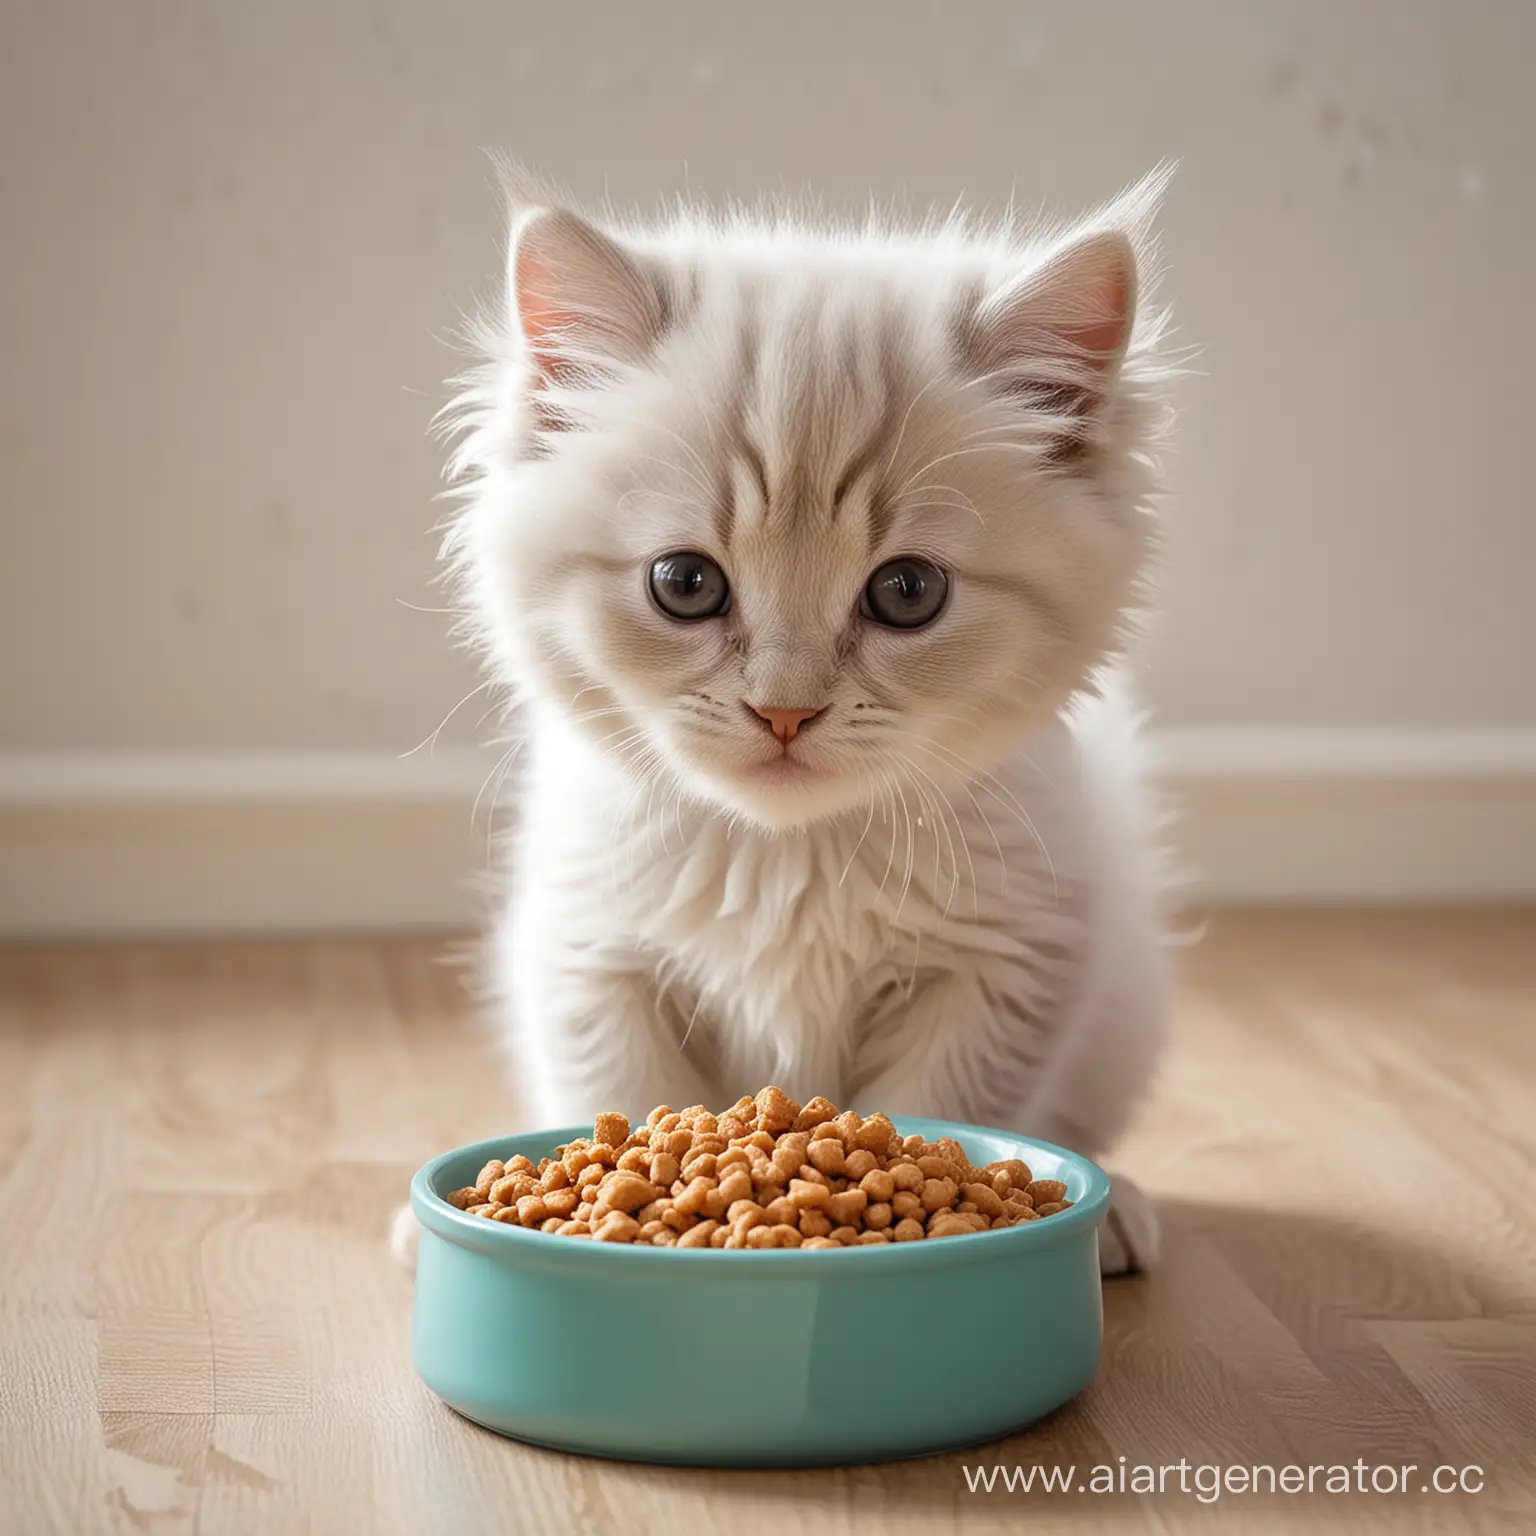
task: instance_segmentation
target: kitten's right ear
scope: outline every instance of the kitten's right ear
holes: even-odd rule
[[[563,209],[536,208],[522,216],[513,232],[509,262],[509,293],[515,318],[537,372],[549,383],[563,382],[576,373],[608,363],[632,363],[641,360],[662,331],[664,312],[661,289],[639,260],[586,221]]]

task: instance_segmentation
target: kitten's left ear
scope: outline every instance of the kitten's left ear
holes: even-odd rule
[[[574,371],[608,362],[638,362],[663,329],[664,310],[661,288],[639,258],[584,220],[564,209],[535,208],[522,217],[513,233],[508,284],[515,317],[538,374],[548,382],[561,382]]]
[[[1130,239],[1117,229],[1102,229],[1082,236],[990,293],[973,312],[966,330],[971,359],[987,379],[1003,392],[1073,418],[1088,418],[1100,412],[1112,395],[1133,329],[1137,290],[1136,256]]]

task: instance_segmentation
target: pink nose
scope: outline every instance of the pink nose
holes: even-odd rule
[[[766,721],[780,740],[786,743],[796,736],[801,726],[819,714],[820,709],[787,709],[750,706],[760,717]]]

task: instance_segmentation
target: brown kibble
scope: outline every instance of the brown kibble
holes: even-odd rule
[[[868,1205],[868,1197],[862,1189],[851,1188],[840,1193],[831,1195],[827,1202],[827,1209],[832,1220],[841,1225],[852,1225],[857,1223]]]
[[[766,1219],[773,1225],[785,1225],[794,1224],[798,1218],[798,1208],[788,1196],[784,1195],[767,1202],[763,1207]]]
[[[636,1130],[617,1112],[597,1115],[592,1139],[576,1138],[536,1164],[525,1156],[487,1161],[475,1183],[443,1197],[461,1211],[544,1233],[661,1246],[744,1248],[865,1246],[973,1233],[1049,1216],[1069,1207],[1061,1181],[1032,1179],[1025,1163],[1008,1158],[977,1167],[955,1138],[902,1137],[883,1113],[862,1117],[818,1096],[803,1107],[772,1085],[717,1116],[700,1104],[680,1111],[659,1105]]]
[[[818,1095],[806,1103],[796,1118],[794,1129],[798,1131],[809,1131],[834,1119],[838,1113],[836,1107],[825,1098]]]
[[[529,1172],[519,1171],[510,1173],[494,1182],[489,1190],[489,1199],[494,1203],[508,1205],[527,1195],[537,1193],[540,1188],[539,1178]]]
[[[633,1217],[619,1210],[614,1210],[609,1213],[593,1231],[593,1235],[596,1240],[606,1242],[633,1242],[640,1232],[640,1226]]]
[[[857,1148],[886,1157],[892,1144],[897,1138],[894,1126],[885,1115],[877,1113],[864,1121],[855,1136]]]
[[[547,1194],[543,1197],[546,1209],[554,1216],[569,1218],[577,1208],[579,1201],[579,1191],[566,1187]]]
[[[919,1194],[924,1207],[928,1212],[936,1212],[952,1206],[958,1191],[956,1185],[947,1178],[927,1178]]]
[[[836,1128],[846,1150],[851,1151],[857,1147],[857,1135],[862,1123],[861,1117],[853,1111],[844,1111],[831,1122]]]
[[[878,1168],[865,1174],[860,1181],[860,1186],[872,1202],[888,1202],[893,1198],[895,1187],[893,1176],[888,1171]]]
[[[603,1113],[595,1117],[593,1139],[595,1144],[617,1147],[627,1139],[629,1134],[629,1122],[624,1115],[616,1113]]]
[[[760,1130],[774,1136],[792,1128],[798,1115],[799,1110],[782,1090],[776,1087],[768,1087],[761,1090],[756,1096],[757,1125]]]
[[[1000,1196],[991,1186],[978,1182],[964,1185],[961,1192],[969,1203],[991,1219],[1003,1214],[1003,1202]]]
[[[841,1141],[835,1135],[825,1139],[813,1139],[807,1150],[807,1163],[828,1177],[842,1175],[845,1169],[845,1153]]]
[[[800,1212],[798,1220],[798,1227],[803,1237],[807,1238],[828,1236],[832,1229],[832,1222],[824,1210],[814,1209],[807,1209]]]
[[[733,1166],[728,1174],[721,1178],[718,1186],[721,1195],[728,1205],[739,1200],[750,1198],[753,1190],[753,1181],[750,1175],[745,1169]]]
[[[627,1213],[635,1211],[659,1196],[660,1192],[648,1180],[634,1173],[616,1170],[605,1178],[599,1188],[599,1201],[615,1210]]]
[[[825,1210],[832,1196],[830,1190],[827,1186],[798,1178],[790,1180],[788,1191],[788,1197],[799,1210]]]

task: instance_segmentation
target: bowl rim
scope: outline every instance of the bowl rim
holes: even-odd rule
[[[991,1126],[895,1115],[893,1122],[904,1135],[921,1134],[929,1142],[948,1135],[963,1142],[967,1133],[999,1137],[1019,1148],[1043,1151],[1073,1165],[1085,1182],[1084,1192],[1071,1207],[1048,1218],[954,1238],[864,1245],[839,1251],[791,1249],[752,1250],[753,1260],[745,1263],[732,1250],[573,1241],[551,1242],[552,1234],[468,1215],[449,1204],[435,1189],[436,1177],[450,1160],[487,1161],[515,1142],[535,1141],[552,1147],[591,1133],[589,1125],[503,1134],[451,1149],[426,1162],[412,1178],[409,1203],[426,1229],[452,1243],[510,1261],[558,1260],[561,1265],[597,1266],[680,1263],[709,1265],[740,1278],[763,1278],[771,1269],[804,1277],[808,1267],[834,1263],[836,1273],[873,1267],[885,1272],[1013,1259],[1088,1236],[1104,1221],[1111,1193],[1110,1177],[1092,1160],[1053,1143]]]

